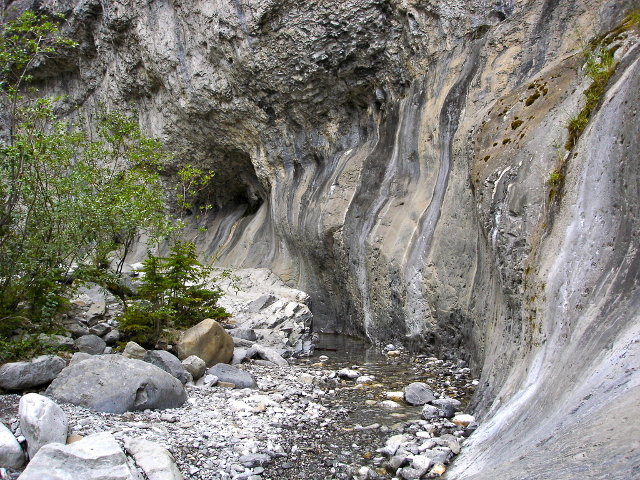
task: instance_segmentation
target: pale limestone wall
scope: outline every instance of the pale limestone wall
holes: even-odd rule
[[[356,0],[303,2],[254,0],[230,1],[73,2],[44,2],[45,6],[72,13],[68,31],[81,41],[79,58],[40,68],[42,91],[68,94],[68,104],[89,115],[101,100],[115,106],[131,100],[146,131],[161,136],[176,153],[169,175],[185,162],[216,170],[216,178],[201,200],[216,208],[192,223],[192,233],[204,257],[217,256],[217,266],[273,269],[291,286],[310,293],[316,327],[361,333],[380,341],[400,341],[430,353],[467,358],[483,378],[474,406],[485,422],[450,474],[451,478],[630,478],[640,461],[631,421],[619,422],[614,433],[602,433],[624,413],[634,419],[640,411],[637,401],[638,269],[636,264],[638,231],[638,39],[629,34],[616,55],[622,61],[585,133],[566,160],[564,191],[550,203],[549,176],[564,158],[568,120],[581,110],[588,82],[582,69],[587,42],[615,27],[637,2],[591,0],[407,1]]]

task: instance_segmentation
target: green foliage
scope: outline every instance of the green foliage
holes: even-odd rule
[[[206,188],[213,177],[214,173],[210,171],[204,171],[191,165],[184,165],[177,173],[179,182],[176,187],[177,193],[177,202],[180,209],[181,216],[185,214],[191,214],[194,208],[194,202],[198,195]],[[211,208],[211,205],[207,204],[199,208],[202,214]]]
[[[7,336],[18,325],[37,330],[51,321],[64,305],[64,296],[69,290],[67,279],[76,264],[83,263],[104,268],[117,248],[120,254],[117,271],[136,236],[142,232],[152,235],[161,235],[169,229],[162,199],[163,195],[156,168],[163,155],[160,143],[141,134],[136,117],[117,111],[100,111],[96,139],[91,141],[75,125],[59,121],[54,113],[56,99],[35,99],[25,90],[30,78],[30,70],[37,58],[56,55],[58,46],[73,47],[74,43],[58,36],[55,24],[29,11],[12,21],[5,21],[0,27],[0,95],[4,109],[4,141],[0,142],[0,336]]]
[[[16,361],[27,360],[39,355],[57,354],[61,348],[43,340],[34,335],[30,336],[24,336],[16,340],[4,340],[0,337],[0,364]]]
[[[627,30],[635,29],[636,30],[640,30],[640,8],[637,8],[631,12],[625,19],[623,23],[623,27]]]
[[[584,95],[586,100],[584,106],[580,112],[570,120],[567,126],[569,134],[565,147],[566,150],[571,150],[574,146],[588,124],[590,118],[606,88],[608,81],[615,71],[617,64],[614,58],[612,49],[608,49],[601,45],[593,46],[593,47],[585,53],[586,59],[585,68],[585,72],[592,81],[592,84],[585,90]]]
[[[166,329],[177,328],[188,328],[207,318],[223,320],[229,317],[228,313],[216,304],[223,292],[218,288],[211,286],[215,280],[211,279],[212,269],[203,265],[197,260],[195,247],[192,243],[177,241],[171,249],[169,256],[165,258],[151,255],[144,261],[141,271],[144,275],[141,285],[138,290],[138,299],[131,304],[120,318],[120,329],[131,336],[136,341],[144,345],[153,346],[158,342]]]

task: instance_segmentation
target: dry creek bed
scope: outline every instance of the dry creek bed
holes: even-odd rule
[[[348,479],[395,478],[387,456],[380,452],[389,438],[402,433],[410,445],[406,447],[418,455],[420,446],[449,445],[453,437],[463,444],[464,429],[444,419],[428,422],[420,418],[421,407],[412,407],[399,400],[396,408],[387,408],[387,391],[399,391],[412,381],[426,382],[436,394],[455,398],[466,404],[478,380],[471,380],[469,369],[436,359],[401,355],[386,357],[385,361],[358,365],[333,363],[326,358],[324,363],[315,359],[301,360],[287,368],[249,363],[241,366],[256,377],[259,389],[236,390],[219,387],[187,386],[188,400],[182,407],[170,410],[130,412],[120,415],[94,412],[68,404],[61,405],[69,419],[70,433],[83,436],[104,431],[111,432],[121,443],[128,437],[142,437],[162,444],[172,453],[185,479],[204,480]],[[4,420],[17,426],[17,395],[8,395],[3,399]],[[355,369],[362,376],[374,376],[373,380],[363,383],[339,378],[335,371],[341,368]],[[6,414],[15,408],[16,415]]]

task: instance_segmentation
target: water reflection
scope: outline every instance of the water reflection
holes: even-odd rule
[[[386,357],[372,344],[365,339],[339,334],[331,334],[321,333],[316,344],[316,349],[313,357],[318,357],[324,355],[329,357],[328,363],[337,364],[358,364],[386,362]]]

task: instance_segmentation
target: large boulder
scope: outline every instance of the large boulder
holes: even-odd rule
[[[41,447],[50,443],[66,443],[68,428],[68,421],[65,414],[59,406],[50,399],[41,395],[34,393],[25,394],[20,400],[19,405],[19,410],[20,428],[27,442],[27,450],[30,458],[33,458]]]
[[[94,334],[90,334],[79,337],[75,342],[75,345],[78,350],[83,353],[87,353],[93,355],[99,355],[103,353],[106,347],[106,342],[101,338]]]
[[[53,444],[45,445],[31,461],[20,476],[20,480],[67,480],[71,479],[94,480],[130,480],[134,478],[128,466],[126,457],[111,433],[103,432],[88,436],[69,445],[59,444]]]
[[[184,384],[187,380],[187,377],[185,369],[179,359],[175,355],[163,350],[151,350],[146,352],[143,361],[150,363],[160,368],[173,376],[179,380]]]
[[[227,364],[220,363],[207,370],[207,374],[216,376],[219,381],[235,384],[235,388],[256,388],[257,384],[255,378],[249,373]]]
[[[46,394],[57,400],[83,406],[92,410],[111,413],[149,409],[162,409],[179,407],[186,399],[186,394],[180,381],[165,371],[149,363],[116,355],[103,355],[90,358],[65,368],[48,388]]]
[[[203,359],[208,367],[212,366],[219,363],[229,363],[233,356],[234,344],[232,338],[218,322],[212,319],[206,319],[184,332],[177,346],[178,357],[182,360],[192,355],[195,355]]]
[[[24,463],[25,459],[24,453],[18,441],[11,431],[4,424],[0,423],[0,467],[7,468],[17,469],[21,468]]]
[[[140,438],[129,439],[125,443],[125,447],[128,453],[133,456],[137,465],[142,469],[149,480],[183,480],[183,477],[176,465],[175,460],[169,451],[159,444]]]
[[[55,378],[66,365],[66,363],[62,358],[55,356],[40,356],[33,359],[29,362],[19,362],[3,364],[0,368],[0,387],[9,390],[18,390],[35,387],[49,383]]]

